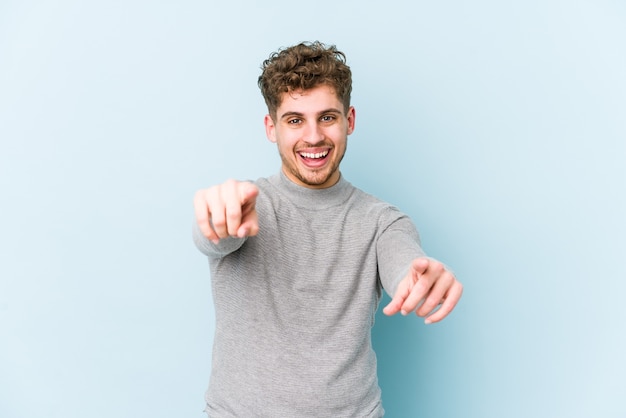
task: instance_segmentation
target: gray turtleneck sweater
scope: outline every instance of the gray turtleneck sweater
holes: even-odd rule
[[[216,319],[210,383],[206,394],[207,414],[214,417],[379,417],[384,414],[376,371],[376,357],[371,344],[371,330],[383,287],[392,296],[398,283],[406,274],[413,259],[423,255],[417,231],[410,219],[392,206],[354,187],[342,177],[336,185],[326,189],[308,189],[294,184],[282,173],[269,178],[262,178],[255,182],[260,191],[256,205],[259,221],[259,235],[243,239],[233,238],[222,239],[217,245],[204,238],[194,222],[194,242],[209,259]]]

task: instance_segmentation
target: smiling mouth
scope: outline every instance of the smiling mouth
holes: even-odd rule
[[[302,157],[306,159],[322,159],[326,157],[328,155],[329,151],[327,150],[322,152],[316,153],[301,152],[298,154]]]

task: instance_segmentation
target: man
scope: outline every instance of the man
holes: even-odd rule
[[[376,358],[371,345],[371,329],[383,288],[393,299],[384,309],[386,315],[415,313],[429,323],[440,321],[453,310],[462,293],[462,286],[440,262],[426,257],[420,246],[418,234],[411,220],[394,207],[352,186],[340,173],[339,167],[347,145],[347,137],[355,130],[355,109],[350,105],[351,72],[345,61],[345,55],[334,47],[315,42],[301,44],[275,52],[263,64],[259,84],[269,111],[264,120],[267,138],[277,145],[283,168],[277,175],[252,182],[231,181],[196,192],[194,199],[195,216],[194,239],[198,248],[209,257],[216,317],[211,380],[206,396],[208,416],[222,417],[379,417],[384,414],[376,373]]]

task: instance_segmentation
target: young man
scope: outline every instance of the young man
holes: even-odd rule
[[[462,286],[440,262],[424,256],[414,224],[394,207],[352,186],[340,173],[339,166],[346,150],[347,138],[355,128],[355,109],[350,105],[351,73],[343,53],[319,42],[299,44],[272,54],[263,64],[259,84],[269,111],[264,120],[267,138],[277,145],[283,168],[278,174],[252,182],[231,181],[195,193],[194,241],[199,249],[209,257],[216,317],[211,379],[206,399],[209,417],[379,417],[384,414],[376,373],[376,358],[371,345],[371,329],[383,288],[393,299],[384,309],[386,315],[415,313],[429,323],[440,321],[453,310],[462,293]]]

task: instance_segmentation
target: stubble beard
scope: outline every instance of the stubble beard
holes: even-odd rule
[[[345,149],[344,153],[335,161],[330,164],[332,165],[316,170],[308,170],[304,173],[299,170],[297,164],[294,164],[284,156],[282,152],[279,151],[283,165],[292,175],[305,185],[313,187],[318,187],[324,184],[339,170],[339,166],[345,154]],[[306,174],[310,174],[307,178]]]

